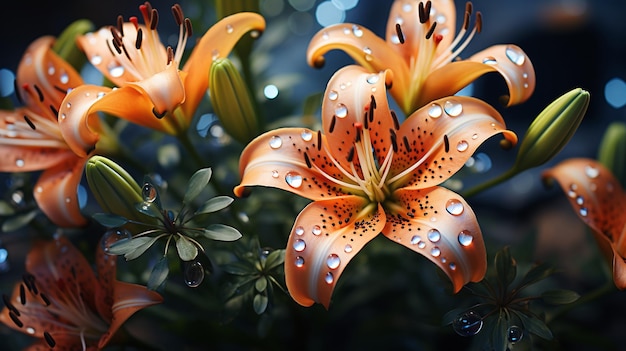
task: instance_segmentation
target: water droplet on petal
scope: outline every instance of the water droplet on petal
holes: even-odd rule
[[[452,262],[449,264],[450,271],[451,269],[452,271],[456,270],[456,264]]]
[[[272,149],[277,149],[281,147],[282,145],[282,140],[280,136],[274,136],[270,138],[269,144]]]
[[[441,253],[441,250],[437,247],[436,246],[432,248],[430,252],[433,257],[439,257]]]
[[[469,147],[468,141],[462,140],[458,142],[457,147],[457,151],[462,152],[466,151]]]
[[[492,65],[496,65],[497,63],[497,59],[492,56],[487,56],[489,57],[485,57],[482,62],[485,64]]]
[[[102,57],[98,55],[93,55],[95,56],[92,56],[90,61],[92,65],[96,66],[102,63]]]
[[[351,253],[353,251],[353,247],[349,244],[346,244],[344,248],[344,252],[349,253]]]
[[[297,256],[295,260],[295,263],[296,267],[302,267],[304,265],[305,261],[303,257],[299,256]]]
[[[599,173],[599,170],[596,168],[588,165],[588,166],[585,167],[585,173],[588,177],[593,179],[594,178],[598,177]]]
[[[447,114],[452,117],[456,117],[460,115],[463,111],[462,105],[456,101],[452,100],[447,100],[444,105],[444,109]]]
[[[121,77],[124,73],[124,67],[116,64],[109,67],[108,68],[109,73],[112,77],[116,78]]]
[[[576,196],[576,203],[579,205],[583,205],[584,201],[584,198],[582,196],[578,196],[577,198]]]
[[[426,247],[426,243],[423,241],[419,241],[417,244],[418,248],[422,249]]]
[[[432,104],[428,109],[428,115],[432,118],[439,118],[443,112],[443,109],[437,104]]]
[[[473,311],[469,311],[460,315],[453,321],[452,326],[454,331],[458,334],[462,336],[472,336],[478,334],[482,328],[483,322],[481,316],[477,313]]]
[[[285,176],[285,180],[287,184],[293,188],[300,188],[302,185],[303,179],[301,175],[299,173],[295,172],[288,172]]]
[[[317,236],[321,234],[321,227],[319,225],[315,225],[312,230],[312,233]]]
[[[227,24],[226,27],[226,32],[229,34],[233,33],[234,29],[232,25],[231,24]]]
[[[325,279],[324,277],[326,283],[328,284],[332,284],[334,281],[334,277],[332,273],[330,272],[328,272],[325,277]]]
[[[462,202],[456,199],[449,199],[446,204],[446,208],[447,212],[453,215],[457,216],[462,214],[464,210],[464,206],[463,206]]]
[[[330,90],[328,94],[328,99],[332,101],[334,101],[338,99],[338,95],[337,91],[333,90]]]
[[[518,342],[522,339],[524,334],[523,329],[519,327],[514,325],[514,326],[509,327],[507,332],[508,340],[509,342],[513,344]]]
[[[416,245],[421,241],[421,240],[420,236],[416,235],[415,235],[411,238],[410,242],[411,244]]]
[[[311,131],[306,129],[301,132],[301,138],[305,141],[310,141],[312,139],[313,135]]]
[[[431,229],[427,234],[427,236],[430,241],[434,243],[438,242],[441,238],[441,233],[436,229]]]
[[[458,238],[459,243],[463,246],[467,246],[471,245],[473,241],[473,237],[470,233],[470,232],[464,230],[459,233]]]
[[[295,231],[294,231],[296,235],[303,235],[304,233],[305,232],[303,227],[301,226],[299,226],[295,228]]]
[[[525,61],[525,54],[515,47],[509,46],[504,50],[506,55],[508,59],[515,64],[519,66],[523,65]]]
[[[192,261],[186,261],[183,263],[184,269],[183,267],[183,272],[185,284],[189,287],[194,288],[199,286],[202,282],[205,276],[205,271],[203,265],[198,261],[194,260]]]
[[[65,73],[61,74],[60,78],[60,82],[63,84],[67,84],[69,81],[69,76],[68,74],[64,72]]]
[[[367,55],[371,55],[372,53],[372,52],[371,48],[370,48],[366,46],[366,47],[363,48],[363,52]]]
[[[306,244],[304,240],[300,239],[296,239],[293,244],[293,247],[295,251],[300,252],[304,251],[306,247]]]
[[[277,170],[273,170],[272,173],[272,177],[274,178],[278,178],[279,176],[279,171]]]
[[[132,238],[132,234],[127,229],[121,228],[114,228],[107,230],[101,239],[100,243],[102,248],[105,253],[108,253],[110,246],[122,240],[127,240]]]
[[[348,111],[347,107],[343,104],[342,105],[341,103],[336,106],[335,113],[336,117],[340,118],[344,118],[347,116],[348,112]]]
[[[333,269],[335,269],[339,267],[341,261],[340,260],[339,256],[335,254],[331,254],[327,257],[327,261],[326,261],[328,268]]]
[[[22,159],[17,159],[15,162],[16,166],[19,167],[24,167],[25,163],[26,162]]]
[[[360,38],[361,37],[363,36],[363,32],[361,28],[355,25],[353,25],[352,28],[352,32],[355,36]]]
[[[150,202],[154,202],[157,197],[158,194],[156,188],[151,184],[147,182],[143,184],[142,190],[142,194],[144,201]]]
[[[581,216],[586,217],[588,214],[588,209],[583,207],[583,208],[580,209],[579,212]]]
[[[27,333],[33,335],[31,334],[35,334],[35,329],[32,327],[26,327],[25,329]]]
[[[375,74],[372,74],[366,78],[367,83],[372,84],[376,84],[379,80],[380,79],[379,75]]]

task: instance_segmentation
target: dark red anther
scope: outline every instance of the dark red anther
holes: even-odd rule
[[[137,31],[137,35],[135,45],[135,47],[138,51],[141,47],[142,43],[142,33],[143,33],[141,28],[140,27]]]
[[[436,46],[438,44],[442,41],[443,38],[443,35],[439,34],[435,34],[433,38],[433,40]]]
[[[185,26],[185,30],[187,34],[188,38],[189,37],[193,35],[193,28],[191,22],[192,21],[188,18],[185,18],[184,22]]]
[[[159,18],[158,12],[156,9],[152,9],[150,19],[150,28],[151,30],[155,30],[158,24]]]
[[[117,20],[117,28],[121,35],[122,36],[124,36],[123,26],[124,20],[123,22],[123,17],[120,15],[118,15]]]
[[[481,12],[477,12],[476,15],[476,29],[477,33],[480,33],[482,30],[482,14]]]
[[[400,23],[396,23],[395,27],[398,39],[401,44],[404,44],[405,40],[401,27]]]
[[[130,22],[134,25],[135,29],[138,29],[139,27],[138,18],[135,16],[133,16],[129,18],[129,22]]]
[[[180,5],[178,4],[176,4],[171,7],[171,9],[172,13],[177,25],[177,26],[181,26],[183,22],[184,18],[182,10]]]

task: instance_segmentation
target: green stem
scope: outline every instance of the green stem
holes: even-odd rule
[[[564,305],[557,309],[553,312],[546,315],[546,324],[553,320],[570,311],[589,302],[596,300],[617,290],[612,280],[608,280],[605,284],[590,292],[582,296],[576,301],[566,305]]]
[[[463,192],[463,197],[468,198],[478,194],[479,193],[486,190],[507,180],[519,173],[515,168],[512,168],[495,178],[492,179],[484,183],[478,185]]]
[[[194,160],[197,166],[196,168],[205,168],[206,162],[198,152],[196,148],[191,141],[187,132],[185,131],[180,133],[177,137],[179,141]]]

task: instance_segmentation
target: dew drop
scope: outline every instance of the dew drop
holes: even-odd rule
[[[22,168],[20,167],[24,167],[25,163],[26,162],[22,159],[17,159],[15,162],[16,166]]]
[[[516,48],[511,46],[508,46],[505,50],[506,57],[509,58],[510,61],[519,66],[523,65],[525,61],[525,56],[523,52]]]
[[[335,116],[337,116],[339,118],[345,118],[348,114],[348,108],[343,104],[337,104],[337,106],[335,109]]]
[[[68,74],[64,72],[65,73],[61,74],[60,78],[60,82],[63,84],[67,84],[69,81],[69,76]]]
[[[304,258],[300,256],[297,256],[295,260],[295,263],[296,267],[303,267],[305,262]]]
[[[54,75],[55,71],[56,71],[54,66],[50,65],[48,68],[48,71],[47,71],[49,75]]]
[[[218,58],[219,60],[220,55],[218,50],[216,49],[215,48],[212,52],[212,56],[211,56],[213,61],[217,60]]]
[[[303,182],[303,178],[302,177],[299,173],[295,172],[288,172],[285,176],[285,180],[289,186],[296,189],[301,187]]]
[[[293,244],[293,247],[295,251],[300,252],[304,251],[306,247],[306,244],[304,240],[300,239],[296,239]]]
[[[103,236],[100,242],[101,247],[105,253],[108,253],[111,245],[123,240],[127,240],[132,238],[132,234],[127,229],[121,228],[113,228],[106,231]]]
[[[442,114],[443,110],[440,105],[436,104],[432,104],[429,108],[428,111],[428,115],[432,118],[439,118]]]
[[[119,65],[113,65],[108,68],[109,73],[112,77],[116,78],[121,77],[124,73],[124,67]]]
[[[334,101],[338,99],[338,95],[337,91],[333,90],[330,90],[328,94],[328,99],[332,101]]]
[[[274,178],[278,178],[279,176],[279,171],[277,170],[273,170],[272,173],[272,177]]]
[[[229,34],[233,33],[234,29],[232,25],[231,24],[227,24],[226,27],[226,32]]]
[[[457,147],[457,151],[462,152],[468,150],[469,146],[468,142],[464,140],[462,140],[458,142]]]
[[[524,334],[523,329],[519,327],[514,325],[514,326],[509,327],[507,333],[508,341],[513,344],[518,342],[522,340]]]
[[[353,251],[353,247],[349,244],[346,244],[344,248],[344,252],[347,253],[351,253]]]
[[[496,65],[497,63],[497,59],[492,56],[487,56],[489,57],[485,57],[482,62],[484,64],[492,65]]]
[[[371,74],[373,75],[369,75],[366,79],[367,83],[372,84],[376,84],[379,80],[379,75],[375,74]]]
[[[452,326],[454,331],[458,334],[462,336],[472,336],[478,334],[482,328],[483,322],[481,316],[477,313],[473,311],[469,311],[460,315],[453,321]]]
[[[418,248],[422,249],[426,247],[426,243],[423,241],[419,241],[417,244]]]
[[[279,149],[282,145],[282,140],[280,136],[274,136],[270,138],[269,144],[272,149]]]
[[[576,203],[579,205],[583,205],[584,201],[584,198],[581,196],[577,196],[576,199]]]
[[[460,232],[458,236],[458,240],[461,245],[466,247],[472,244],[473,240],[473,236],[468,231],[464,230]]]
[[[311,131],[306,129],[301,132],[301,137],[304,141],[308,141],[312,140],[313,135]]]
[[[92,65],[96,66],[102,63],[102,57],[98,55],[93,55],[95,56],[92,56],[90,61]]]
[[[371,55],[372,53],[372,52],[371,48],[370,48],[366,46],[366,47],[363,48],[363,52],[367,55]]]
[[[144,201],[150,202],[150,203],[155,201],[157,197],[158,194],[156,188],[151,184],[147,182],[143,184],[142,190],[142,194]]]
[[[432,248],[430,252],[433,257],[439,257],[441,253],[441,250],[437,247],[436,246]]]
[[[261,34],[262,33],[258,30],[254,30],[250,31],[250,37],[255,39],[259,37]]]
[[[26,327],[25,329],[27,333],[32,335],[35,334],[35,329],[32,327]]]
[[[441,233],[436,229],[432,229],[427,233],[427,237],[429,240],[430,241],[434,243],[438,242],[441,238]]]
[[[453,215],[457,216],[462,214],[464,210],[464,206],[463,206],[462,202],[456,199],[449,199],[446,204],[446,208],[447,212]]]
[[[329,269],[334,269],[338,268],[341,262],[341,261],[338,255],[334,254],[330,254],[327,258],[327,259],[326,263]]]
[[[462,105],[459,103],[453,100],[447,100],[444,105],[444,109],[447,114],[452,117],[456,117],[460,115],[463,111]]]
[[[581,216],[586,217],[588,214],[588,209],[583,207],[583,208],[580,209],[579,212]]]
[[[312,229],[312,233],[317,236],[321,234],[321,227],[319,225],[315,225]]]
[[[296,227],[294,232],[295,232],[296,235],[300,235],[300,236],[304,234],[305,231],[303,227],[301,226],[297,226],[299,227]]]
[[[456,270],[456,264],[452,262],[449,264],[450,271],[451,269],[452,271]]]
[[[478,138],[478,134],[474,133],[476,134],[473,134],[471,138],[473,139],[471,140],[476,140]]]
[[[327,284],[332,284],[334,281],[334,277],[332,273],[330,272],[328,272],[325,277],[324,279]]]
[[[205,276],[205,272],[204,268],[200,262],[196,260],[191,261],[187,261],[183,262],[183,272],[185,284],[189,287],[194,288],[199,286],[202,282]]]
[[[359,27],[355,25],[353,25],[352,28],[352,32],[355,36],[359,38],[363,36],[363,30]]]
[[[416,245],[421,241],[421,240],[420,236],[416,235],[415,235],[411,238],[410,242],[411,244]]]
[[[597,178],[599,174],[599,170],[596,168],[589,165],[585,167],[585,174],[590,178]]]

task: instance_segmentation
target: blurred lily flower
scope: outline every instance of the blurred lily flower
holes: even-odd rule
[[[449,97],[435,101],[412,114],[401,126],[388,105],[385,84],[388,80],[385,72],[371,73],[361,67],[352,65],[339,70],[328,83],[322,106],[323,132],[300,128],[287,128],[272,130],[258,137],[247,146],[240,158],[241,184],[235,188],[235,195],[242,196],[248,186],[260,185],[280,188],[313,200],[298,216],[291,231],[285,255],[286,284],[291,295],[299,304],[307,306],[317,302],[328,308],[334,287],[345,267],[360,249],[380,233],[390,239],[423,255],[442,269],[452,281],[454,291],[458,291],[466,283],[482,279],[486,269],[486,256],[481,231],[473,211],[461,196],[439,185],[458,171],[481,143],[491,136],[501,133],[513,144],[517,141],[515,134],[507,130],[500,114],[486,103],[470,97]]]

